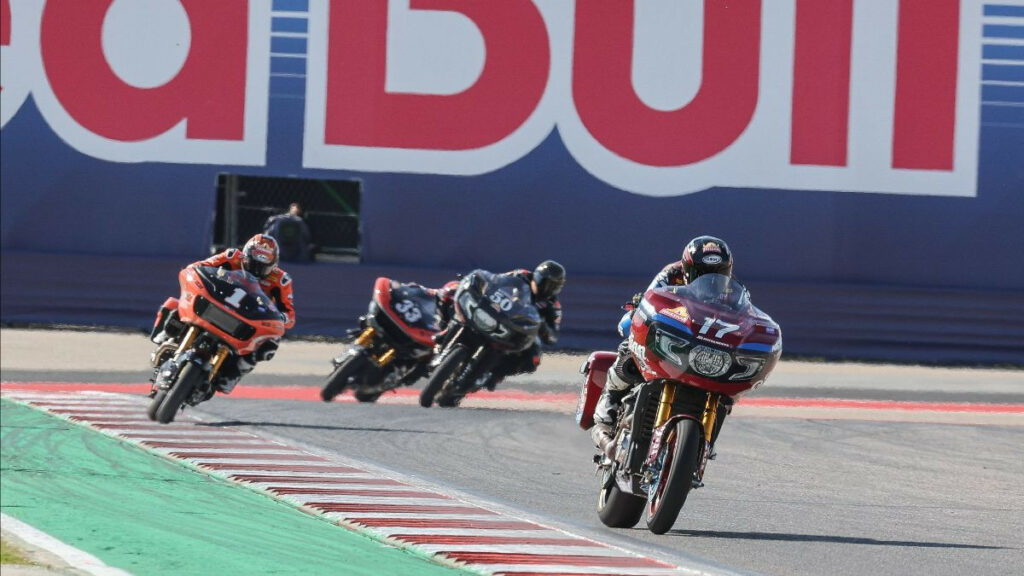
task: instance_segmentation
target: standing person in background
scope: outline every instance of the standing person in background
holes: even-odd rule
[[[278,241],[280,248],[280,260],[288,262],[308,262],[313,260],[314,248],[311,229],[303,217],[304,211],[300,203],[292,203],[286,213],[276,215],[268,218],[263,227],[263,234],[274,237]]]

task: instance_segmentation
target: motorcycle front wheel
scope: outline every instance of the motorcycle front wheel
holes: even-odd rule
[[[321,399],[325,402],[330,402],[338,395],[344,391],[348,384],[349,379],[362,371],[365,367],[368,360],[364,352],[351,355],[344,361],[337,366],[320,392]]]
[[[615,528],[630,528],[636,525],[642,517],[644,510],[645,498],[624,492],[620,489],[615,481],[615,473],[618,465],[612,465],[603,475],[601,488],[598,499],[598,516],[604,525]]]
[[[658,459],[661,463],[661,469],[656,482],[650,486],[647,501],[647,526],[652,533],[663,534],[671,528],[683,506],[692,486],[693,478],[698,466],[700,454],[701,430],[699,422],[689,419],[683,419],[676,422],[672,432],[659,449]]]
[[[154,414],[156,420],[163,425],[173,421],[177,413],[185,401],[199,384],[204,376],[202,369],[189,362],[181,371],[172,387],[165,393],[159,391],[151,404],[151,410]],[[160,403],[154,410],[152,405]]]
[[[382,391],[368,390],[357,388],[354,392],[354,396],[359,403],[372,403],[377,401],[382,394]]]
[[[446,357],[430,376],[426,385],[420,393],[419,402],[421,406],[427,408],[431,407],[437,394],[442,390],[449,381],[461,371],[469,355],[469,350],[459,344],[451,348]]]

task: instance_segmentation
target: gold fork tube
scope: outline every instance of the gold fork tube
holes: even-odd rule
[[[220,346],[211,361],[211,369],[207,381],[212,382],[219,370],[221,366],[228,356],[231,351],[225,346]]]
[[[710,443],[717,418],[717,410],[719,403],[719,395],[715,393],[709,393],[704,411],[702,421],[706,441]]]
[[[659,427],[666,422],[671,415],[672,406],[674,399],[677,384],[673,381],[666,381],[663,386],[658,411],[654,425],[655,429]]]
[[[354,344],[362,347],[366,347],[372,343],[372,340],[375,334],[375,329],[372,327],[367,327],[355,340]]]
[[[195,326],[189,326],[184,337],[175,354],[176,356],[181,354],[188,350],[192,345],[195,339],[198,335],[199,331]]]
[[[375,362],[382,367],[386,365],[391,362],[394,358],[396,353],[393,348],[387,351],[379,356],[374,358]]]

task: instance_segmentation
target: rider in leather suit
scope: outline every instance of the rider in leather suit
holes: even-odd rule
[[[190,265],[217,267],[233,270],[243,269],[255,276],[264,292],[274,300],[276,308],[282,313],[286,331],[295,325],[292,278],[279,267],[279,247],[275,239],[269,235],[257,234],[248,240],[241,250],[232,248]],[[271,360],[275,354],[279,344],[275,339],[264,343],[260,348],[251,354],[240,356],[232,354],[222,365],[215,383],[223,393],[230,393],[241,378],[253,370],[257,362]],[[161,308],[150,339],[157,344],[173,341],[181,334],[183,325],[178,318],[177,309]]]
[[[565,283],[565,268],[554,260],[546,260],[537,266],[532,272],[526,269],[513,270],[503,274],[517,276],[530,285],[534,303],[543,321],[538,336],[538,341],[521,353],[508,355],[493,372],[491,379],[484,386],[493,390],[504,376],[535,372],[541,360],[541,345],[552,345],[557,342],[562,316],[561,305],[557,297]],[[459,282],[453,281],[448,283],[438,291],[439,310],[441,315],[442,332],[434,340],[441,341],[454,312],[454,297]]]
[[[612,448],[618,411],[621,407],[622,400],[632,388],[645,382],[628,348],[629,339],[627,337],[618,347],[616,359],[608,372],[606,384],[595,408],[594,419],[595,424],[591,430],[592,438],[596,446],[603,452],[609,452]],[[703,274],[715,273],[732,276],[733,260],[731,251],[724,241],[712,236],[697,236],[685,246],[680,260],[666,265],[655,277],[648,288],[686,285]],[[620,333],[628,333],[627,321],[631,318],[632,310],[623,317],[623,322],[620,326]],[[731,407],[726,405],[716,429],[716,434]]]

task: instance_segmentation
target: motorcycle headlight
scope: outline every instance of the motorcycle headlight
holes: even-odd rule
[[[715,378],[721,376],[727,372],[731,366],[732,362],[730,355],[726,352],[705,346],[699,345],[689,352],[689,362],[693,370],[699,374],[711,378]]]
[[[484,332],[492,332],[498,325],[498,321],[490,314],[482,308],[477,308],[473,314],[473,322],[477,328]]]
[[[659,355],[685,370],[688,364],[687,349],[689,345],[688,341],[681,339],[661,330],[655,332],[654,346],[655,350]]]

